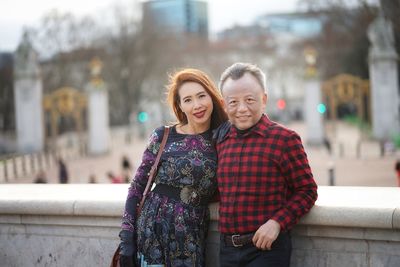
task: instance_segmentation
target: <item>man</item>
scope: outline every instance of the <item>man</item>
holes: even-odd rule
[[[221,126],[214,134],[218,156],[218,185],[220,193],[219,228],[221,233],[220,254],[220,267],[247,266],[290,266],[291,247],[290,230],[298,221],[314,204],[317,198],[317,186],[315,182],[300,138],[297,133],[272,121],[264,113],[267,101],[265,74],[256,66],[245,63],[236,63],[226,69],[221,76],[219,87],[221,91],[230,122]]]

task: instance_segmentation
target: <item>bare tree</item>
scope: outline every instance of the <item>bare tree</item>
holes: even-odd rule
[[[364,78],[368,78],[368,61],[367,63],[369,43],[367,36],[367,28],[376,16],[378,12],[377,6],[370,1],[362,0],[347,1],[341,0],[316,1],[306,0],[301,0],[302,4],[308,6],[308,11],[312,14],[319,14],[324,20],[324,24],[322,34],[305,42],[315,45],[319,51],[319,58],[320,66],[324,78],[328,78],[343,72],[350,73]]]
[[[392,22],[395,39],[395,47],[398,55],[400,55],[400,0],[381,0],[381,6],[384,16]]]
[[[96,25],[94,21],[91,17],[84,17],[80,18],[76,17],[70,13],[63,13],[56,10],[51,10],[43,16],[39,27],[30,29],[30,34],[33,38],[34,42],[34,46],[39,53],[42,63],[44,91],[49,92],[61,86],[72,86],[82,88],[87,76],[79,74],[85,71],[87,62],[93,54],[98,54],[94,51],[93,42],[96,36]]]
[[[171,67],[175,66],[173,62],[174,49],[173,40],[170,36],[158,32],[157,29],[147,28],[145,32],[142,27],[140,18],[131,12],[126,12],[126,7],[119,6],[115,6],[113,13],[115,24],[115,29],[113,33],[105,32],[103,41],[107,55],[105,67],[106,67],[106,73],[112,92],[110,101],[112,107],[119,107],[111,113],[111,120],[117,124],[127,124],[130,116],[135,115],[144,107],[140,106],[143,101],[144,97],[158,99],[160,99],[160,92],[164,91],[163,84],[165,83],[167,70]]]

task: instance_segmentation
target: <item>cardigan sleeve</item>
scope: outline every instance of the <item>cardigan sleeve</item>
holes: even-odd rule
[[[143,154],[141,163],[137,170],[128,190],[128,194],[125,205],[125,209],[123,214],[122,223],[122,230],[127,230],[133,232],[135,231],[136,215],[136,210],[139,203],[142,198],[144,190],[147,184],[148,179],[150,170],[154,163],[158,152],[160,148],[161,139],[162,139],[164,131],[164,127],[159,127],[153,131],[149,139],[145,150]]]

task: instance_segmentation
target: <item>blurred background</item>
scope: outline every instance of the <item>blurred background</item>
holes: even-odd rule
[[[11,3],[2,3],[0,22],[0,183],[20,183],[43,182],[49,183],[128,182],[139,163],[148,136],[154,128],[174,120],[164,100],[168,74],[182,67],[194,67],[205,71],[217,82],[222,71],[236,61],[255,63],[267,73],[268,103],[266,112],[270,118],[296,130],[302,136],[318,185],[399,186],[400,164],[398,164],[400,141],[399,61],[400,43],[400,1],[396,0],[326,0],[236,1],[220,0],[210,1],[194,0],[112,1],[37,1],[29,2],[16,0]]]

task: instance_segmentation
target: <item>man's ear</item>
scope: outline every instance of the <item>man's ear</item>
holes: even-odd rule
[[[227,105],[225,100],[223,99],[221,99],[221,103],[225,112],[227,112]]]
[[[262,103],[264,107],[264,110],[266,108],[267,104],[268,97],[266,93],[264,93],[262,99]]]

